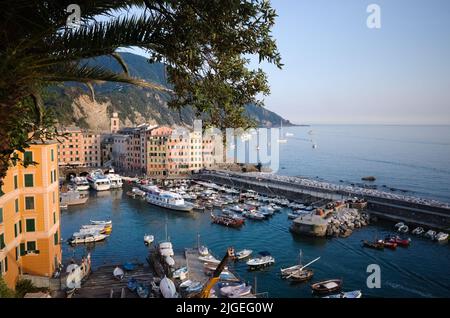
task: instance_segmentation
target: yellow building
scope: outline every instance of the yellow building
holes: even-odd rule
[[[59,193],[57,146],[56,142],[37,143],[32,144],[30,148],[23,154],[19,154],[21,159],[37,162],[37,165],[31,165],[26,168],[19,164],[9,169],[0,192],[0,272],[9,287],[13,289],[21,274],[26,274],[47,277],[51,277],[61,262]]]

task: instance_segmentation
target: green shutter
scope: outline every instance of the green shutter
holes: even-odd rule
[[[5,248],[4,234],[2,234],[4,233],[0,234],[0,250],[4,248]]]
[[[0,208],[0,224],[3,223],[3,208]]]
[[[58,231],[56,231],[56,233],[54,235],[54,244],[57,245],[58,245],[59,242],[58,237]]]
[[[4,260],[5,264],[4,267],[5,265],[5,274],[8,270],[8,258],[6,255]]]
[[[19,212],[19,200],[17,199],[15,199],[15,211],[16,213]]]
[[[18,187],[18,177],[16,174],[14,177],[14,189],[17,189]]]
[[[20,256],[24,256],[26,254],[25,243],[20,243]]]
[[[19,233],[22,233],[22,220],[20,220],[19,223]]]
[[[54,151],[55,150],[51,149],[51,161],[54,161]]]
[[[56,223],[56,212],[53,212],[53,219],[55,225]]]
[[[26,222],[26,232],[34,232],[35,230],[35,220],[33,219],[27,219]]]
[[[25,151],[24,156],[24,162],[27,163],[32,163],[33,161],[33,153],[30,151]]]
[[[25,187],[33,187],[34,185],[33,174],[26,174],[24,175],[25,183]]]
[[[18,235],[17,224],[18,223],[14,224],[14,237],[16,238]]]
[[[19,251],[17,245],[15,248],[15,256],[16,262],[19,258]]]

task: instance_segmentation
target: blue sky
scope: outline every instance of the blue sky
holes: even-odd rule
[[[380,124],[450,124],[450,1],[446,0],[287,0],[271,0],[279,16],[273,34],[277,41],[285,66],[281,71],[270,65],[263,64],[262,68],[268,73],[272,94],[266,98],[266,107],[297,123],[324,124],[335,123]],[[374,3],[381,7],[381,29],[367,29],[367,6]]]

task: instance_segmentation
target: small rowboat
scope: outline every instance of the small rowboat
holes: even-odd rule
[[[244,259],[248,257],[252,254],[253,251],[249,249],[245,249],[240,251],[235,254],[235,258],[238,260],[240,260]]]
[[[314,293],[321,294],[325,294],[335,292],[340,290],[342,286],[342,280],[340,279],[331,279],[333,280],[328,280],[315,283],[311,285],[311,287]]]
[[[314,274],[314,271],[309,269],[299,269],[299,270],[292,272],[289,276],[288,274],[287,278],[292,280],[296,282],[303,282],[308,280],[312,278]]]
[[[410,245],[411,241],[411,239],[403,239],[397,236],[393,236],[389,237],[389,236],[385,238],[385,243],[386,241],[388,242],[395,243],[399,246],[403,247],[407,247]]]
[[[91,220],[90,222],[95,225],[111,225],[112,223],[112,221],[111,220],[107,221],[95,221]]]
[[[357,291],[343,292],[339,294],[336,294],[323,297],[324,298],[361,298],[362,296],[362,292],[359,290],[355,290]]]
[[[397,248],[397,244],[396,242],[388,241],[385,240],[383,243],[385,247],[391,249],[395,250]]]
[[[151,244],[154,240],[154,236],[152,235],[145,235],[144,238],[144,244],[147,246]]]

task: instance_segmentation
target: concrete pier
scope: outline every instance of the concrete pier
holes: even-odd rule
[[[366,195],[357,194],[346,191],[336,191],[329,189],[310,187],[304,185],[258,177],[257,174],[247,174],[228,172],[220,172],[208,171],[204,173],[196,174],[194,178],[204,181],[212,182],[244,190],[253,190],[268,195],[285,197],[290,200],[303,202],[316,205],[323,204],[333,200],[345,200],[349,198],[356,197],[365,199],[368,203],[368,211],[379,217],[395,221],[405,221],[409,223],[435,228],[441,230],[450,230],[450,209],[444,206],[430,205],[423,203],[419,203]]]

